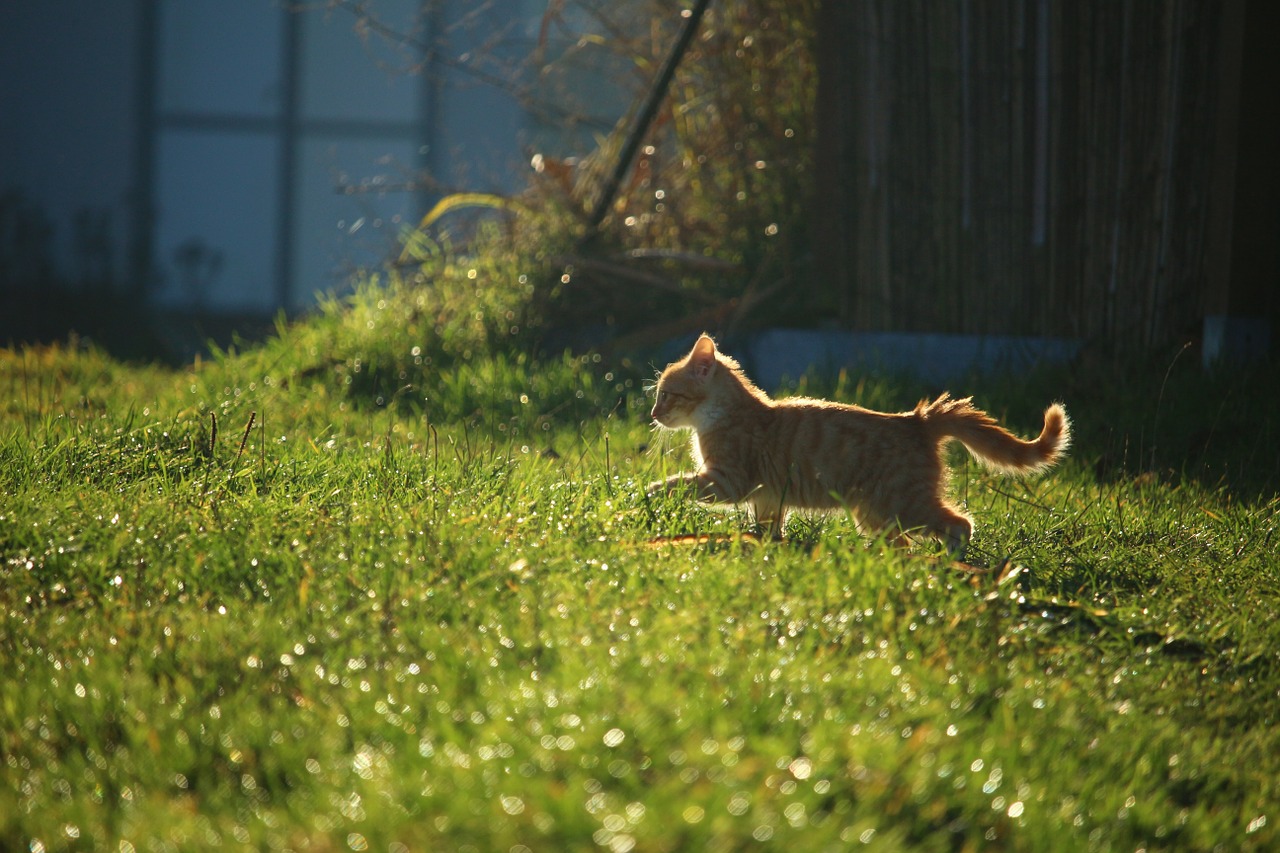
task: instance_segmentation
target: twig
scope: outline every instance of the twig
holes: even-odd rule
[[[633,260],[648,260],[671,261],[692,267],[702,268],[719,272],[738,272],[743,266],[738,262],[706,255],[700,253],[668,249],[648,248],[636,248],[625,253],[625,258]]]
[[[1191,342],[1186,342],[1179,350],[1171,360],[1161,384],[1152,425],[1152,446],[1150,454],[1150,468],[1154,471],[1156,467],[1157,433],[1161,407],[1166,386],[1172,370],[1179,358],[1191,346]]]
[[[240,461],[246,447],[248,438],[256,419],[256,412],[251,412],[250,417],[246,425],[242,439],[236,456],[233,462],[231,475],[228,477],[228,481],[236,475]]]
[[[261,441],[260,442],[260,477],[261,483],[265,488],[266,480],[266,454],[267,436],[265,428],[265,413],[260,422]]]
[[[606,492],[611,499],[613,495],[610,452],[610,442],[608,432],[603,435],[604,442],[606,477]]]
[[[355,16],[358,20],[357,28],[377,34],[387,41],[401,44],[420,52],[423,58],[419,67],[436,65],[466,74],[483,83],[509,94],[532,113],[540,118],[553,121],[569,121],[604,131],[611,129],[610,125],[598,118],[578,114],[560,107],[548,100],[534,97],[532,86],[513,84],[514,75],[510,78],[482,70],[474,63],[454,58],[445,47],[415,37],[387,24],[370,11],[366,3],[355,0],[334,0],[333,5]]]
[[[201,491],[199,505],[203,506],[209,491],[216,447],[217,431],[217,423],[216,412],[209,412],[211,424],[209,441],[207,451],[208,457],[205,468],[204,482]]]
[[[658,290],[711,304],[718,302],[718,297],[699,291],[684,288],[667,278],[653,273],[634,269],[619,263],[600,259],[571,256],[556,259],[557,265],[570,266],[582,271],[604,277],[610,276],[623,279]],[[602,283],[609,284],[607,278],[602,278]]]

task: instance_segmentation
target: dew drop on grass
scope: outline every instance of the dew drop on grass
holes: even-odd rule
[[[812,772],[812,763],[808,758],[800,757],[790,762],[789,769],[793,776],[797,779],[802,781],[809,778]]]

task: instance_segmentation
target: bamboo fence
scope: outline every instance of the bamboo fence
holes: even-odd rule
[[[1147,347],[1183,334],[1202,317],[1210,190],[1213,176],[1221,4],[1212,0],[956,0],[828,0],[819,45],[826,82],[819,94],[819,168],[831,174],[816,197],[816,265],[843,325],[856,329],[1063,336]]]

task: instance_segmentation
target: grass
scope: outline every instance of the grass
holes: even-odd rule
[[[333,354],[316,325],[283,331],[283,340],[179,371],[120,365],[91,350],[57,348],[0,354],[0,849],[24,850],[558,850],[1139,849],[1273,849],[1280,837],[1280,583],[1274,483],[1274,412],[1257,410],[1244,382],[1154,369],[1125,380],[1064,374],[965,388],[1026,432],[1049,397],[1063,397],[1079,428],[1073,457],[1053,476],[1021,483],[963,466],[956,483],[978,521],[974,559],[1004,574],[967,575],[920,554],[862,541],[846,521],[792,522],[790,543],[758,545],[739,537],[741,517],[643,498],[643,483],[687,463],[680,447],[652,450],[637,381],[619,365],[472,356],[433,370],[409,350],[369,360],[352,348]],[[881,406],[913,403],[917,387],[845,378],[820,390]],[[1182,468],[1158,464],[1205,430],[1218,437]],[[654,541],[687,533],[714,534],[704,546]]]

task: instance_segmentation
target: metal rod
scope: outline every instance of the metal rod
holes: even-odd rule
[[[656,79],[636,120],[628,135],[613,172],[598,198],[589,218],[590,229],[597,228],[605,216],[615,197],[623,179],[631,166],[642,139],[649,127],[668,88],[672,78],[695,33],[710,0],[696,0],[692,9],[688,11],[682,28]]]

